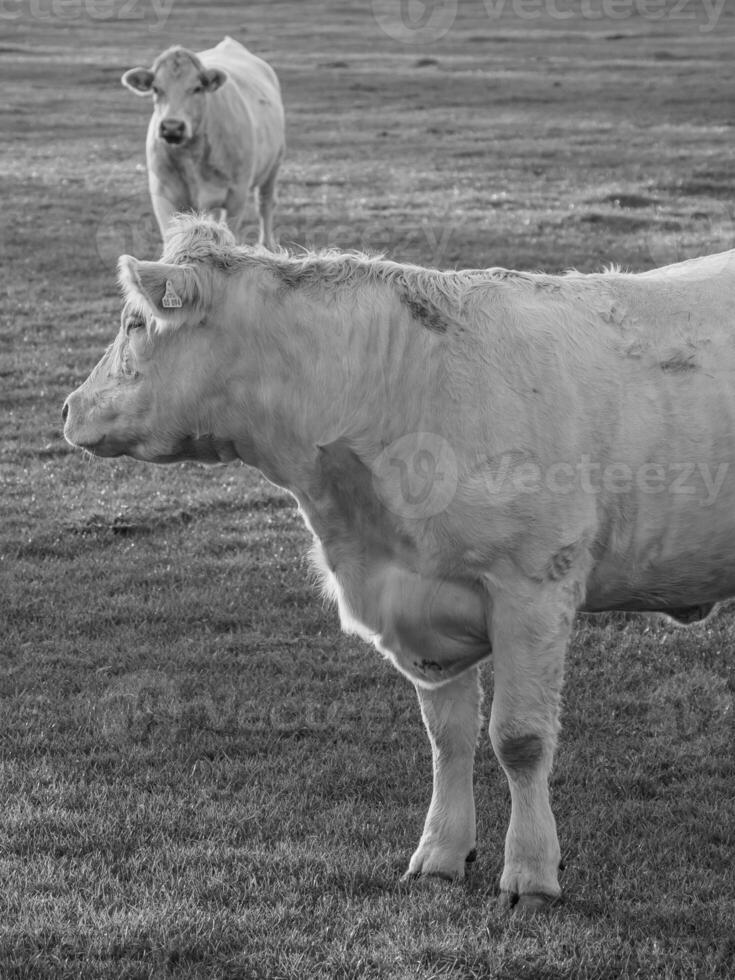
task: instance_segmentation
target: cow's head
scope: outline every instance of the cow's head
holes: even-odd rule
[[[227,80],[227,73],[217,68],[205,68],[196,54],[178,46],[169,49],[158,56],[151,69],[139,67],[128,70],[120,79],[125,86],[138,95],[153,94],[156,137],[173,146],[184,145],[196,137],[200,130],[205,109],[207,96],[219,89]]]
[[[228,420],[216,417],[212,399],[224,397],[228,384],[227,371],[232,359],[226,334],[218,328],[217,303],[212,303],[211,269],[200,263],[182,264],[142,261],[126,255],[119,260],[120,281],[126,297],[118,335],[87,380],[68,397],[63,410],[65,439],[72,444],[102,457],[126,455],[149,462],[166,462],[184,459],[218,462],[236,458],[232,445],[216,428]]]

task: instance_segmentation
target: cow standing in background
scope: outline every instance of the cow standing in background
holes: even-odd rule
[[[315,554],[327,588],[338,601],[342,626],[372,642],[416,687],[434,758],[434,789],[421,840],[407,873],[461,877],[475,847],[473,763],[480,718],[479,663],[493,656],[495,681],[489,735],[510,787],[512,805],[501,884],[503,901],[533,910],[558,897],[560,851],[547,783],[557,738],[565,654],[577,610],[661,611],[683,622],[702,619],[717,601],[735,594],[735,250],[641,274],[534,275],[495,269],[439,272],[351,254],[329,253],[295,257],[237,246],[226,227],[181,217],[169,232],[162,262],[120,259],[120,278],[127,299],[117,340],[64,407],[66,439],[99,456],[129,455],[149,462],[243,460],[292,493],[316,539]]]
[[[234,234],[241,239],[249,199],[256,190],[260,224],[259,243],[274,248],[273,221],[276,176],[285,150],[284,113],[278,80],[273,68],[228,36],[214,48],[198,53],[176,46],[160,54],[151,68],[132,68],[122,76],[122,83],[137,95],[153,94],[154,107],[147,134],[146,155],[152,205],[163,237],[175,212],[192,210],[207,213],[227,223]]]

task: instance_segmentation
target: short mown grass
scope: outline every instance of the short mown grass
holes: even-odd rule
[[[676,21],[521,23],[510,4],[500,21],[488,20],[487,5],[468,0],[444,40],[417,50],[381,34],[365,3],[277,2],[245,7],[177,0],[163,35],[134,20],[15,18],[7,21],[0,57],[4,123],[16,134],[2,165],[7,229],[1,243],[5,293],[0,325],[0,979],[155,978],[398,978],[617,980],[621,978],[731,978],[735,973],[735,628],[730,607],[690,631],[635,616],[580,617],[568,658],[563,734],[551,785],[564,859],[564,901],[550,914],[526,919],[498,911],[495,900],[509,810],[507,787],[484,734],[477,759],[479,858],[465,883],[400,882],[429,803],[431,762],[413,691],[373,650],[339,633],[336,611],[322,603],[305,560],[309,539],[289,498],[243,466],[212,469],[90,460],[63,444],[60,407],[113,337],[119,310],[113,264],[117,251],[155,254],[143,169],[144,105],[121,90],[119,74],[176,40],[200,49],[231,32],[274,63],[283,81],[290,133],[277,222],[284,242],[384,249],[396,257],[438,265],[597,269],[606,261],[641,269],[735,244],[733,221],[731,10],[711,36]]]

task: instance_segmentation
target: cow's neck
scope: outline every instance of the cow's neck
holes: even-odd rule
[[[319,447],[339,442],[369,464],[390,442],[411,431],[419,431],[436,392],[439,359],[431,355],[432,339],[422,325],[414,321],[386,283],[365,283],[322,299],[306,287],[283,291],[275,300],[271,296],[252,315],[260,320],[259,347],[247,438],[242,441],[242,459],[259,467],[272,480],[299,494],[309,494],[319,462]]]
[[[250,396],[237,414],[240,436],[234,440],[240,458],[259,467],[267,477],[293,492],[317,541],[313,554],[326,591],[338,600],[343,627],[377,643],[409,677],[433,682],[447,680],[489,654],[483,598],[475,585],[456,574],[457,554],[437,543],[446,536],[421,509],[422,495],[395,498],[378,458],[386,459],[390,471],[393,451],[401,463],[401,439],[409,439],[409,459],[414,437],[440,429],[446,410],[446,359],[442,354],[443,339],[417,321],[387,283],[369,283],[318,299],[299,286],[248,308],[247,284],[238,299],[244,342],[237,379]],[[439,484],[451,481],[449,469],[434,474]],[[462,554],[469,542],[459,540],[455,549]],[[416,442],[416,455],[420,462],[426,454]]]

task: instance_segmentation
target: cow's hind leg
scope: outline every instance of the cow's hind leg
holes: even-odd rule
[[[273,217],[276,200],[275,187],[280,161],[278,161],[265,179],[257,189],[257,204],[260,222],[260,229],[259,242],[267,248],[273,250],[276,246],[273,230]]]
[[[174,216],[177,212],[177,208],[176,204],[163,195],[157,185],[151,187],[150,192],[152,206],[155,217],[159,227],[161,238],[165,240],[167,230]]]
[[[580,592],[570,581],[541,584],[516,581],[493,597],[491,632],[494,658],[494,694],[490,725],[490,735],[494,750],[507,776],[511,797],[511,816],[505,844],[505,863],[500,883],[502,905],[532,910],[546,906],[559,897],[558,875],[560,852],[555,822],[549,800],[548,783],[559,726],[559,715],[565,653]]]
[[[475,839],[475,812],[473,790],[473,770],[475,749],[480,723],[481,693],[478,668],[471,668],[454,680],[432,689],[416,686],[422,713],[432,747],[433,767],[433,793],[420,843],[410,862],[405,878],[421,874],[460,879],[464,874],[466,860],[474,859]]]

